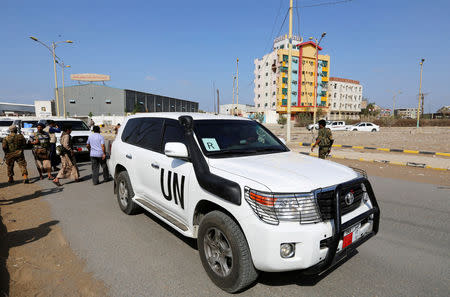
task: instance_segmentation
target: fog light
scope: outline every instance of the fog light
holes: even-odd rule
[[[282,258],[290,258],[294,256],[295,252],[295,245],[292,243],[282,243],[280,247],[280,254]]]
[[[361,187],[363,192],[363,199],[362,199],[364,203],[368,201],[369,201],[369,195],[368,195],[366,187],[364,183],[361,183]]]

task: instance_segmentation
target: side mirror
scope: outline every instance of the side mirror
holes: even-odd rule
[[[166,156],[176,158],[188,158],[189,156],[187,148],[185,144],[178,142],[169,142],[165,144],[164,153]]]
[[[285,145],[286,145],[286,140],[283,138],[279,138],[280,141]]]

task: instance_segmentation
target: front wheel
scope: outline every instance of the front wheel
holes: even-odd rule
[[[250,251],[245,237],[239,226],[227,215],[219,211],[213,211],[204,216],[200,224],[197,241],[200,256],[203,266],[211,280],[220,288],[225,291],[230,293],[234,293],[247,287],[256,280],[258,273],[253,264]]]
[[[357,131],[357,129],[353,129],[352,131]]]
[[[374,127],[374,129],[372,129],[372,132],[376,132],[377,131]]]

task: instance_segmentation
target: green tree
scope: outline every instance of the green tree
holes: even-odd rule
[[[88,116],[91,118],[92,118],[93,114],[92,112],[89,112]]]

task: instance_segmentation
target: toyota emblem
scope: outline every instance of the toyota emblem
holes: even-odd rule
[[[354,201],[354,196],[352,192],[348,192],[345,196],[344,198],[347,205],[351,205]]]

